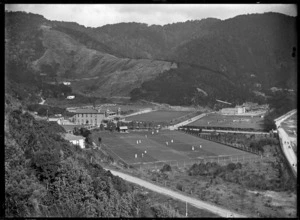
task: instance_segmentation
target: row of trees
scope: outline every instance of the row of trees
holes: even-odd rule
[[[36,112],[41,116],[54,116],[56,114],[63,114],[61,115],[71,117],[75,114],[74,113],[68,112],[66,109],[58,107],[55,106],[55,107],[47,105],[35,104],[30,104],[26,106],[29,111]]]
[[[239,147],[243,149],[248,148],[249,148],[253,151],[261,153],[265,152],[264,151],[263,147],[267,145],[278,145],[278,142],[279,143],[277,139],[273,137],[255,137],[255,135],[240,134],[220,133],[216,133],[204,134],[193,131],[194,132],[190,131],[188,132],[197,135],[202,138],[213,141],[236,147]]]

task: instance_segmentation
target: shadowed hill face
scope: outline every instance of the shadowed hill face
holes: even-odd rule
[[[256,76],[257,81],[267,88],[279,82],[286,86],[295,86],[290,83],[296,80],[291,72],[295,73],[294,68],[296,64],[292,56],[292,49],[296,44],[296,22],[295,18],[275,13],[268,13],[261,15],[259,14],[238,16],[221,22],[215,23],[208,28],[210,34],[190,41],[184,44],[179,46],[174,54],[174,60],[179,60],[186,62],[197,64],[201,64],[214,69],[219,70],[225,73],[229,76],[236,79],[253,74]]]
[[[89,28],[70,22],[49,21],[40,16],[23,13],[10,13],[5,16],[15,18],[7,20],[5,37],[7,42],[6,56],[11,60],[17,59],[26,63],[22,66],[32,65],[37,72],[48,72],[52,76],[62,80],[66,79],[72,81],[73,90],[81,94],[87,94],[97,96],[126,96],[135,92],[140,88],[140,92],[133,97],[138,99],[140,94],[145,98],[150,97],[155,102],[165,96],[164,100],[169,103],[189,103],[202,104],[210,102],[221,95],[229,98],[225,100],[240,100],[241,93],[245,94],[243,100],[255,91],[266,92],[273,86],[296,89],[295,77],[296,67],[296,59],[291,56],[292,50],[296,43],[295,18],[276,13],[245,15],[222,21],[217,19],[210,18],[199,21],[189,21],[161,26],[136,23],[123,23],[94,28]],[[187,92],[183,95],[164,94],[166,90],[160,86],[171,88],[168,84],[169,73],[172,80],[172,91],[184,87]],[[209,96],[202,97],[195,93],[195,88],[203,89]],[[142,85],[148,81],[147,88]],[[185,64],[192,68],[184,68]],[[177,66],[179,71],[173,71]],[[161,79],[167,83],[159,82]],[[256,88],[259,83],[261,88]]]
[[[94,90],[93,92],[96,96],[98,92],[101,96],[114,95],[127,95],[133,89],[139,86],[143,82],[155,77],[159,74],[176,66],[170,62],[158,61],[145,59],[135,60],[137,59],[119,58],[112,55],[88,48],[72,38],[68,35],[59,31],[46,28],[43,29],[43,44],[46,50],[42,57],[32,63],[37,70],[43,70],[48,66],[56,67],[54,70],[56,75],[61,78],[67,78],[72,81],[76,79],[76,86],[75,90],[82,91],[85,87],[94,85]]]

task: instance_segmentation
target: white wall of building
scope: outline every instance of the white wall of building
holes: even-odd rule
[[[71,140],[69,141],[75,145],[79,145],[82,149],[85,148],[84,139],[79,139],[81,140]]]
[[[83,113],[79,113],[73,116],[74,120],[75,123],[78,124],[82,125],[85,124],[96,125],[100,126],[101,123],[104,118],[104,114],[99,114]]]

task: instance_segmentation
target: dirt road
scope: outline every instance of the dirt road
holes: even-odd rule
[[[207,115],[208,114],[204,113],[200,115],[198,115],[185,121],[179,123],[175,125],[169,126],[169,129],[172,130],[178,129],[178,127],[186,125],[191,123],[197,120],[198,120],[203,117]]]
[[[293,110],[274,120],[277,127],[278,135],[279,133],[280,142],[282,149],[292,169],[292,170],[296,177],[297,175],[297,157],[291,146],[291,141],[289,137],[283,128],[281,128],[281,123],[287,119],[294,114],[298,113],[297,112],[297,110]]]
[[[239,214],[223,208],[218,207],[214,205],[189,197],[163,187],[158,186],[142,179],[125,174],[121,172],[109,169],[105,169],[107,170],[111,170],[109,171],[114,175],[118,176],[127,181],[139,185],[148,189],[174,198],[188,203],[198,208],[208,210],[221,216],[222,217],[246,217],[246,216]]]

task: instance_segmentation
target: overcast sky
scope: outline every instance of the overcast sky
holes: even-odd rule
[[[107,24],[111,24],[123,22],[138,22],[145,23],[150,25],[155,24],[162,25],[170,23],[181,22],[189,20],[200,20],[204,18],[212,17],[222,19],[227,19],[242,14],[260,13],[269,12],[277,12],[293,16],[297,16],[297,9],[296,5],[288,4],[6,4],[5,9],[9,11],[24,11],[39,14],[50,20],[67,21],[72,21],[88,27],[98,27]]]

